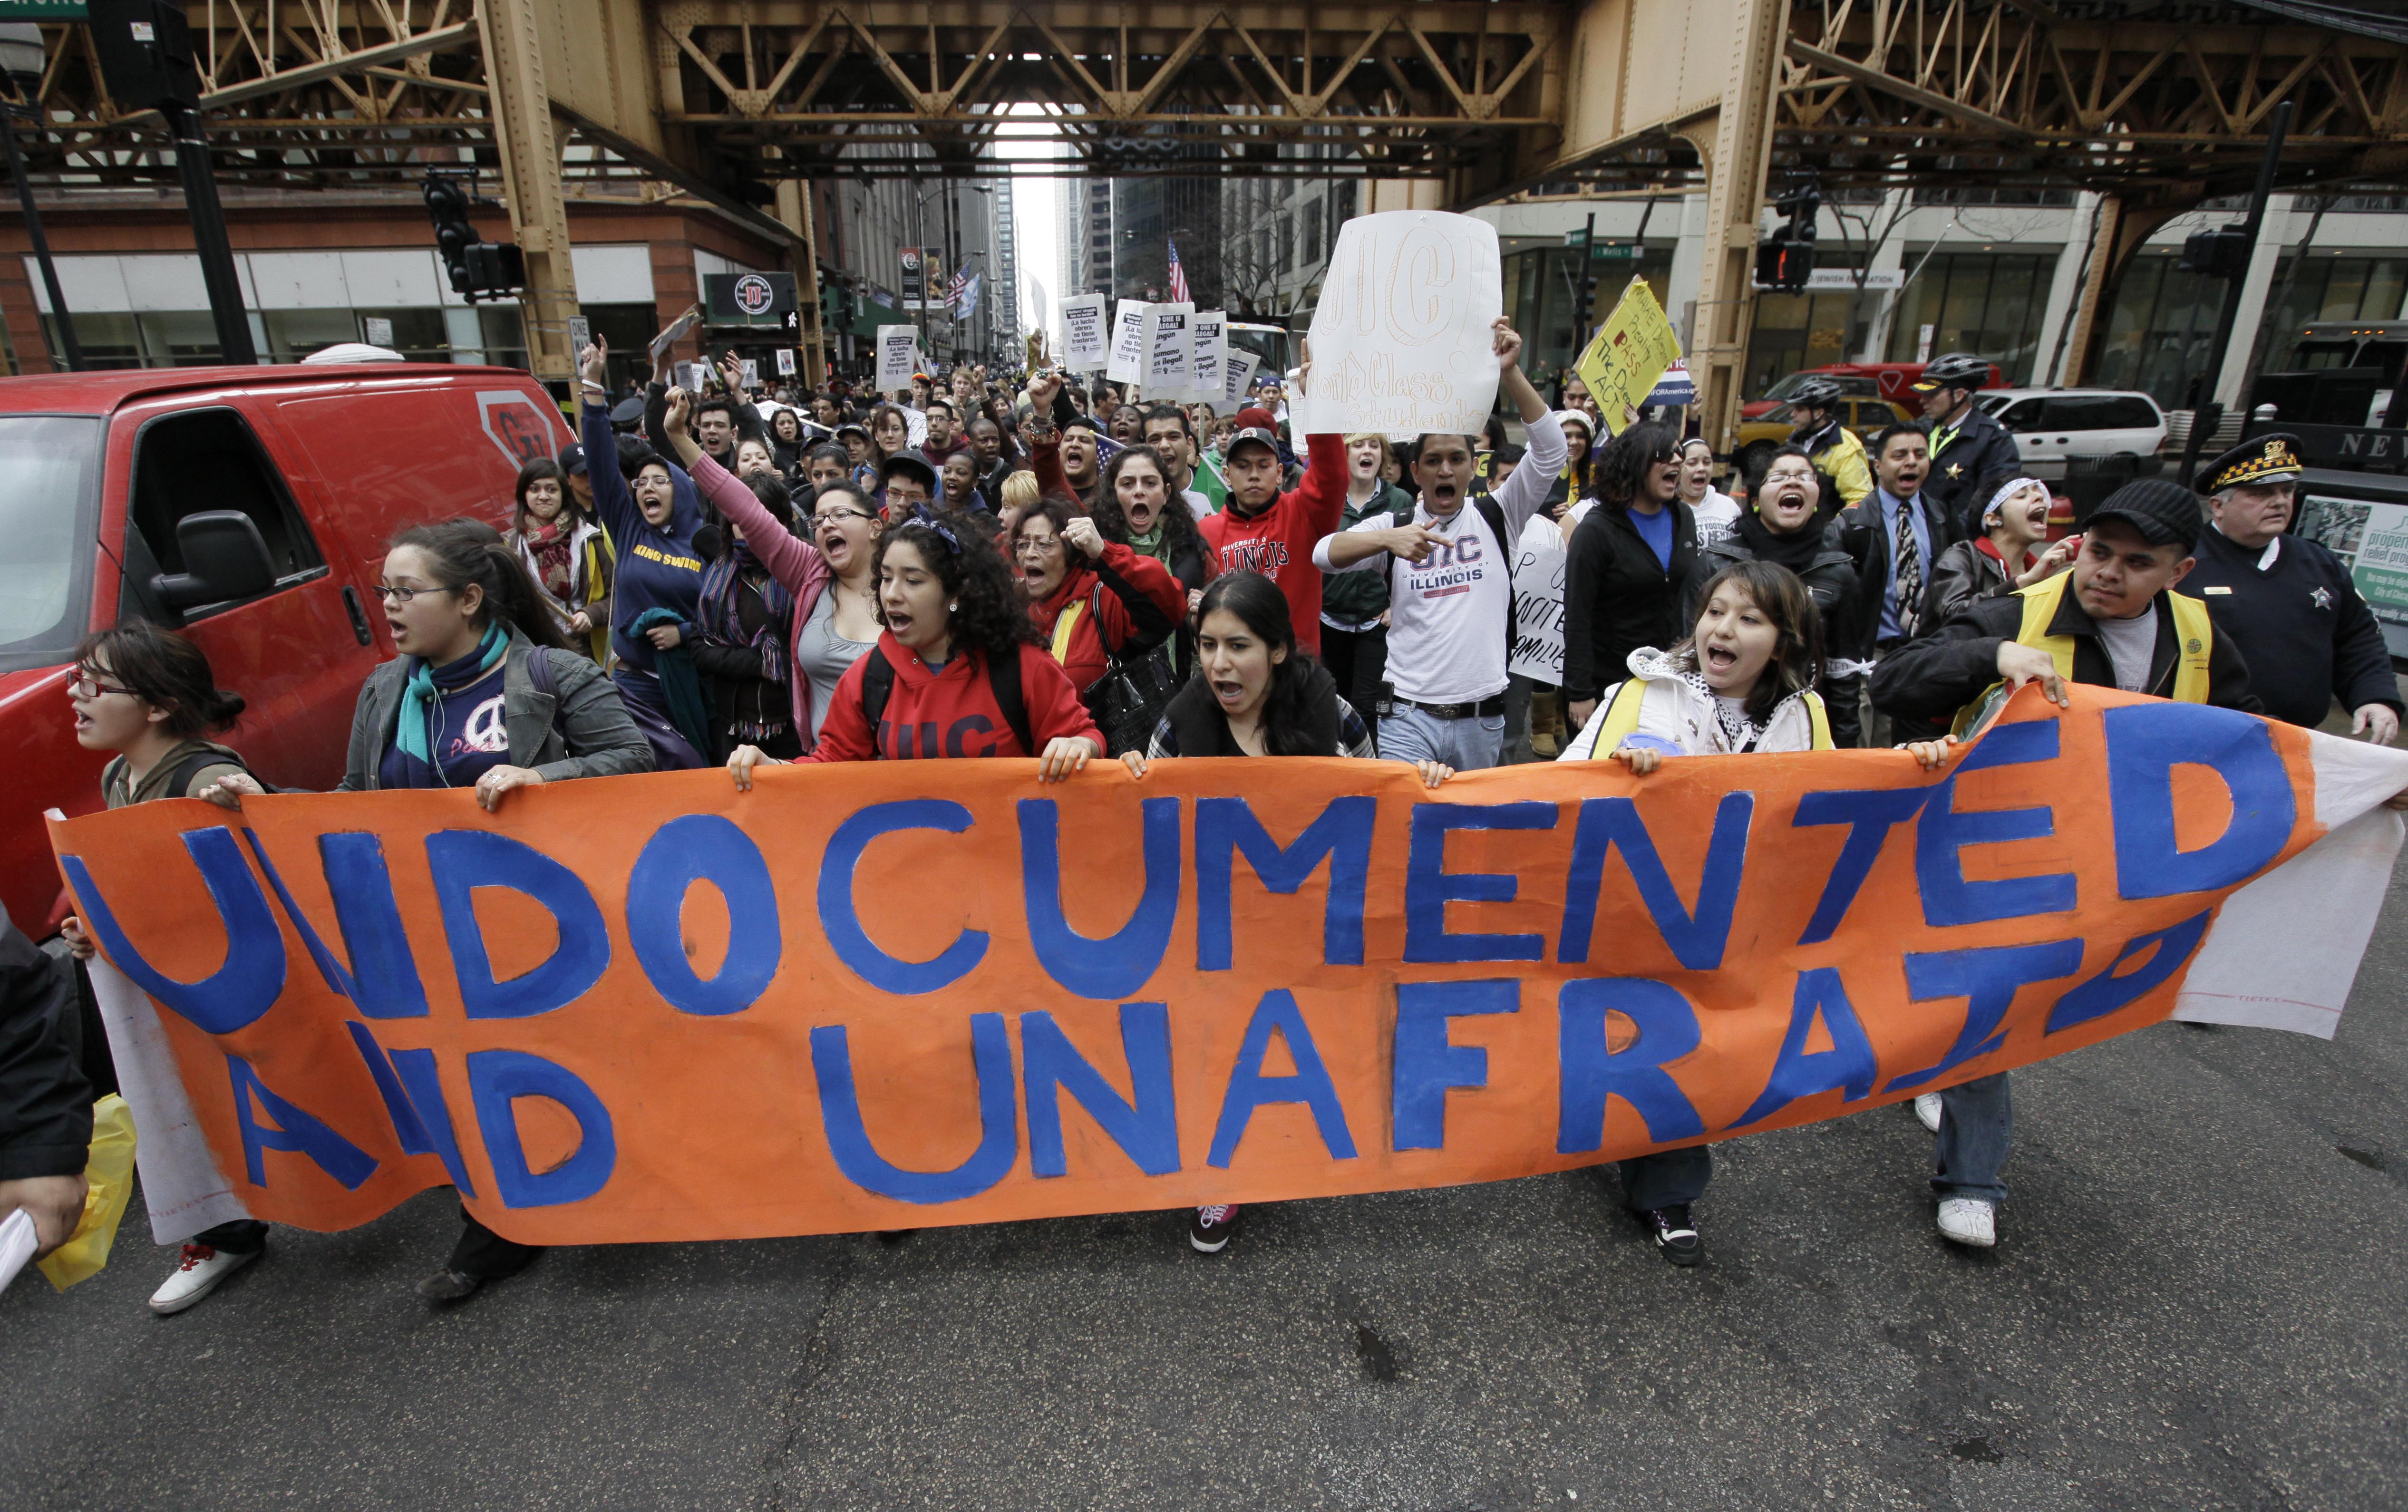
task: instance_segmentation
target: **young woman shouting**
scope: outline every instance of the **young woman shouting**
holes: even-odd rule
[[[1082,697],[1116,661],[1136,657],[1165,642],[1186,615],[1186,592],[1159,561],[1103,537],[1094,519],[1073,513],[1065,500],[1048,497],[1020,517],[1010,539],[1030,619]]]
[[[1669,756],[1802,751],[1833,748],[1828,720],[1814,686],[1823,660],[1823,632],[1813,598],[1794,572],[1767,561],[1748,560],[1727,566],[1705,583],[1690,635],[1667,652],[1646,648],[1628,656],[1629,677],[1606,691],[1584,726],[1558,760],[1594,760],[1601,752],[1641,777],[1655,772]],[[1619,1163],[1626,1206],[1653,1234],[1660,1254],[1675,1265],[1696,1265],[1703,1251],[1691,1210],[1712,1177],[1711,1148],[1697,1145]]]
[[[1142,755],[1131,750],[1120,758],[1133,776],[1143,778],[1151,760],[1171,757],[1305,756],[1374,758],[1371,735],[1364,719],[1340,693],[1329,674],[1296,643],[1288,599],[1268,578],[1248,570],[1216,578],[1204,591],[1199,605],[1196,676],[1175,695]],[[1219,1253],[1234,1233],[1239,1205],[1212,1204],[1197,1207],[1191,1223],[1190,1247],[1202,1253]],[[1414,765],[1426,786],[1436,788],[1454,774],[1449,766],[1425,760]]]
[[[511,549],[491,529],[468,521],[407,530],[395,539],[385,559],[380,596],[400,656],[369,674],[355,711],[342,792],[450,788],[473,790],[480,806],[492,812],[517,788],[653,769],[653,749],[628,716],[611,679],[564,644],[545,602]],[[437,1301],[462,1301],[490,1280],[515,1275],[542,1251],[494,1235],[462,1206],[463,1234],[443,1267],[418,1286],[420,1295]],[[264,791],[247,772],[225,776],[200,795],[232,808]]]
[[[1037,756],[1042,781],[1060,781],[1105,754],[1106,745],[1062,669],[1040,644],[1010,570],[986,539],[942,521],[913,516],[884,532],[874,557],[882,628],[875,646],[844,674],[808,762]],[[745,745],[726,763],[739,790],[750,790],[753,768],[775,761]]]

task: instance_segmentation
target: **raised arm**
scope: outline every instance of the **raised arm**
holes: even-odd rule
[[[1507,546],[1516,543],[1526,521],[1544,506],[1553,486],[1569,461],[1569,449],[1561,428],[1517,364],[1524,340],[1501,317],[1493,325],[1494,349],[1499,364],[1500,391],[1515,407],[1526,427],[1526,450],[1523,462],[1494,496],[1507,522]]]
[[[742,531],[747,544],[780,584],[798,593],[819,562],[819,551],[809,539],[788,531],[761,503],[749,485],[734,476],[701,449],[687,425],[692,398],[681,390],[671,391],[665,421],[665,436],[691,474],[698,494]]]
[[[591,389],[580,406],[580,437],[588,461],[588,477],[594,492],[596,513],[621,553],[639,535],[643,521],[618,463],[617,438],[610,426],[608,407],[594,402]],[[587,348],[580,360],[587,382],[600,384],[607,374],[607,339]]]

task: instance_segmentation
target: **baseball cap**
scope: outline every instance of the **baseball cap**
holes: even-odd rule
[[[558,452],[557,464],[565,473],[582,474],[589,471],[584,449],[580,443],[572,443]]]
[[[906,449],[890,455],[881,466],[879,476],[882,487],[891,476],[899,473],[907,474],[922,481],[934,496],[939,487],[939,472],[919,450]]]
[[[2201,526],[2200,504],[2196,494],[2169,478],[2143,478],[2130,482],[2114,492],[2092,511],[2085,526],[2093,530],[2104,519],[2125,520],[2152,546],[2177,544],[2189,553],[2196,546]]]

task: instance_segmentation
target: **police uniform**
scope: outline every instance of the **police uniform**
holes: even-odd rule
[[[2211,524],[2202,534],[2197,551],[2198,563],[2183,587],[2203,602],[2219,630],[2238,646],[2249,663],[2253,684],[2271,717],[2311,728],[2324,721],[2336,699],[2351,712],[2372,703],[2403,708],[2381,628],[2341,561],[2324,546],[2295,534],[2284,533],[2258,549],[2234,543]],[[2193,482],[2199,493],[2209,495],[2239,485],[2295,483],[2301,470],[2296,436],[2277,432],[2251,438],[2207,464]]]
[[[1966,519],[1967,507],[1987,503],[1971,492],[1983,479],[2021,471],[2020,449],[1997,420],[1975,405],[1969,404],[1965,413],[1954,422],[1932,422],[1928,434],[1930,466],[1924,487],[1926,494],[1942,506],[1958,537],[1982,535],[1978,517]],[[1934,360],[1913,388],[1919,392],[1931,392],[1942,388],[1976,389],[1989,378],[1990,364],[1969,354],[1952,353]]]

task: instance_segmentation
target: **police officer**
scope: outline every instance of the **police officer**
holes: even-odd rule
[[[1842,392],[1837,381],[1817,378],[1801,382],[1789,398],[1791,408],[1798,421],[1789,442],[1805,449],[1813,470],[1832,478],[1840,495],[1838,507],[1855,506],[1872,492],[1873,484],[1868,455],[1861,440],[1842,422]]]
[[[2381,629],[2345,568],[2326,547],[2286,531],[2295,517],[2295,490],[2301,469],[2296,435],[2277,433],[2255,436],[2206,464],[2192,485],[2210,499],[2211,526],[2203,533],[2190,586],[2250,664],[2252,683],[2272,717],[2309,728],[2323,722],[2336,698],[2353,713],[2353,732],[2386,745],[2397,735],[2402,705]]]
[[[1942,720],[1977,705],[1987,690],[2039,681],[2045,695],[2063,705],[2065,682],[2078,682],[2263,714],[2242,654],[2215,628],[2201,600],[2171,592],[2192,570],[2201,522],[2196,497],[2172,479],[2135,480],[2111,494],[2093,513],[2072,568],[2007,596],[1979,599],[1928,635],[1899,647],[1874,668],[1870,684],[1876,707]],[[1996,1244],[1995,1209],[2006,1191],[2000,1176],[2013,1132],[2008,1077],[2003,1071],[1942,1091],[1936,1144],[1938,1225],[1943,1238],[1985,1248]]]
[[[1984,478],[2020,470],[2020,453],[2014,439],[1990,415],[1974,406],[1975,393],[1990,379],[1993,368],[1988,361],[1970,353],[1955,352],[1932,360],[1913,388],[1921,397],[1928,426],[1930,470],[1928,493],[1948,514],[1954,534],[1961,539],[1981,534],[1978,517],[1968,521],[1965,511],[1987,501],[1971,497],[1974,485]]]

